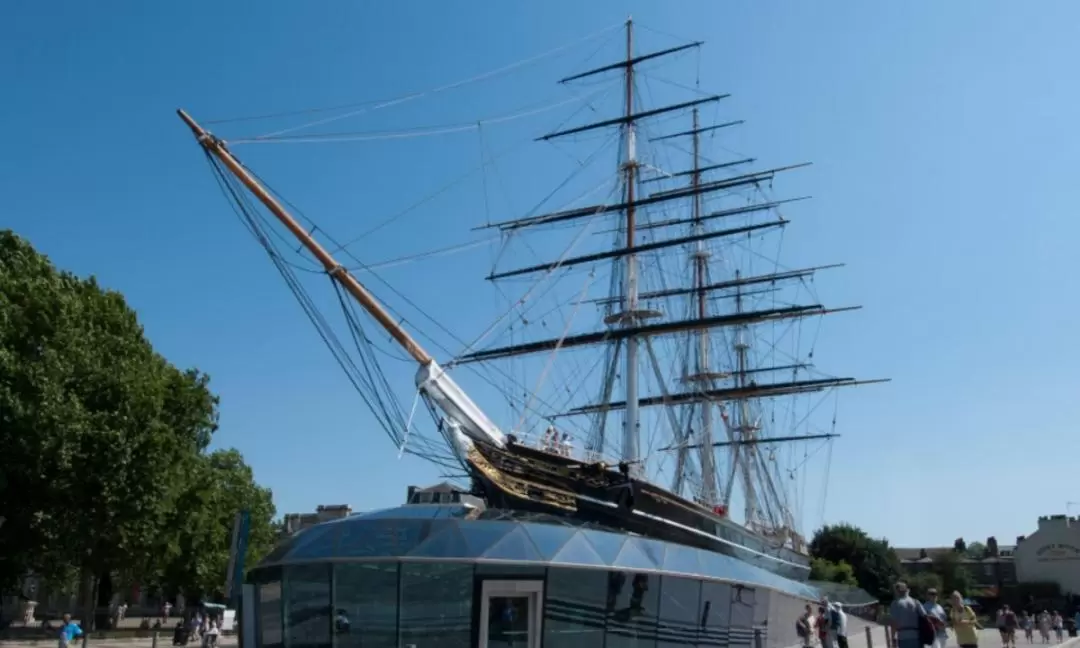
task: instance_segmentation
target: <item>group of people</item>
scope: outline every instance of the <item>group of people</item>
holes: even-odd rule
[[[937,590],[928,590],[926,600],[920,603],[911,596],[905,583],[901,582],[895,585],[896,596],[889,609],[890,624],[895,648],[923,648],[926,644],[935,648],[947,648],[949,636],[948,627],[952,627],[957,645],[961,648],[977,648],[979,624],[976,613],[965,602],[959,592],[952,592],[948,614],[939,602]],[[1064,619],[1056,610],[1052,613],[1045,610],[1038,614],[1029,614],[1026,610],[1019,615],[1006,604],[996,614],[997,627],[1000,632],[1003,646],[1007,648],[1016,648],[1016,629],[1023,629],[1029,643],[1034,643],[1034,630],[1038,628],[1043,644],[1051,644],[1051,632],[1055,635],[1058,643],[1064,639]],[[923,627],[926,623],[933,631],[933,642],[929,645]],[[1080,611],[1076,617],[1080,623]]]
[[[1062,642],[1064,638],[1064,620],[1061,614],[1056,610],[1051,613],[1045,609],[1037,614],[1029,614],[1026,610],[1018,617],[1007,605],[997,612],[997,626],[1002,635],[1003,644],[1015,648],[1016,644],[1015,634],[1018,627],[1023,630],[1029,643],[1034,643],[1034,632],[1037,627],[1043,644],[1051,643],[1052,632],[1058,643]],[[1080,612],[1077,612],[1077,621],[1080,621]]]
[[[174,631],[173,646],[184,646],[193,638],[200,638],[202,648],[214,648],[221,633],[220,624],[216,618],[208,614],[195,613],[186,623],[182,620],[178,622]]]
[[[796,622],[796,631],[804,647],[808,648],[814,644],[815,639],[819,642],[822,648],[848,648],[847,633],[847,616],[840,603],[830,603],[827,598],[823,598],[820,602],[816,612],[811,604],[807,604],[804,612]]]
[[[542,450],[555,454],[567,457],[572,456],[573,447],[568,433],[563,433],[560,438],[559,432],[553,426],[549,426],[542,437],[540,446]]]

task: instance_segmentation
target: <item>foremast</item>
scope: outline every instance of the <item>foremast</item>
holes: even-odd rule
[[[391,337],[419,366],[415,379],[419,393],[441,412],[451,432],[458,456],[462,458],[474,440],[503,448],[506,444],[505,435],[465,393],[435,361],[431,355],[396,321],[374,295],[341,264],[310,234],[297,221],[271,193],[228,149],[225,142],[205,130],[183,110],[177,110],[178,114],[191,130],[198,142],[213,162],[220,163],[250,191],[314,257],[323,267],[326,273],[344,289]]]

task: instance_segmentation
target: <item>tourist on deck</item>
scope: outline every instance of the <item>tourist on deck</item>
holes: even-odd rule
[[[951,594],[951,621],[958,645],[962,648],[978,648],[978,630],[977,616],[971,607],[965,604],[961,595],[957,590]]]
[[[895,597],[889,608],[890,623],[894,640],[892,645],[896,648],[922,648],[919,629],[919,618],[925,614],[921,605],[910,594],[907,584],[901,581],[894,585]]]
[[[560,454],[566,457],[572,457],[573,447],[568,433],[564,433],[561,440],[560,447]]]

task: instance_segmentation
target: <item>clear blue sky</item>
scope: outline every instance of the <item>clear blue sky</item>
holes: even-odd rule
[[[1075,3],[927,2],[898,3],[704,2],[145,3],[9,2],[0,7],[0,117],[6,129],[0,162],[1,227],[11,227],[64,267],[125,293],[155,345],[173,362],[207,370],[222,400],[219,445],[240,447],[261,481],[273,487],[279,511],[306,511],[321,503],[348,503],[361,510],[396,504],[409,484],[435,480],[436,472],[413,458],[398,461],[256,245],[232,217],[193,141],[172,112],[180,106],[206,120],[379,99],[454,82],[551,49],[621,21],[628,13],[655,32],[708,41],[701,57],[703,87],[733,94],[723,114],[748,120],[737,145],[771,165],[814,160],[786,194],[811,193],[816,199],[792,214],[796,256],[805,261],[848,263],[822,291],[832,304],[863,303],[864,311],[826,321],[817,355],[835,374],[893,378],[893,383],[843,395],[824,519],[851,521],[902,546],[928,546],[995,536],[1004,544],[1034,529],[1035,519],[1080,498],[1074,450],[1080,407],[1078,314],[1072,278],[1080,235],[1075,66],[1080,8]],[[479,161],[476,133],[415,141],[238,148],[238,154],[341,239],[353,237]],[[498,172],[515,190],[484,207],[475,183],[352,248],[366,262],[462,242],[487,209],[512,218],[532,206],[513,192],[541,195],[551,181],[502,164]],[[407,106],[386,120],[337,123],[341,130],[449,123],[499,114],[553,94],[538,85],[578,70],[591,51],[587,46],[510,77]],[[469,290],[484,290],[481,264],[457,258],[452,263],[411,265],[385,272],[388,279],[432,312],[451,312]],[[492,138],[534,135],[551,121],[492,128]],[[481,332],[484,320],[454,314],[452,326],[465,338]],[[277,124],[222,124],[232,137],[275,129]]]

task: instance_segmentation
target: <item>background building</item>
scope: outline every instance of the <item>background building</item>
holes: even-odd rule
[[[966,554],[960,556],[959,561],[969,575],[974,586],[974,591],[965,593],[966,595],[993,598],[997,596],[1001,589],[1017,585],[1018,576],[1015,560],[1015,546],[1007,545],[999,545],[996,556],[977,557]],[[954,546],[944,547],[912,548],[895,548],[906,574],[915,574],[932,571],[935,556],[945,553],[955,553]]]
[[[1062,593],[1080,594],[1080,518],[1063,515],[1053,515],[1038,518],[1038,529],[1028,537],[1020,538],[1014,552],[1017,576],[1023,583],[1056,583],[1060,588]]]

